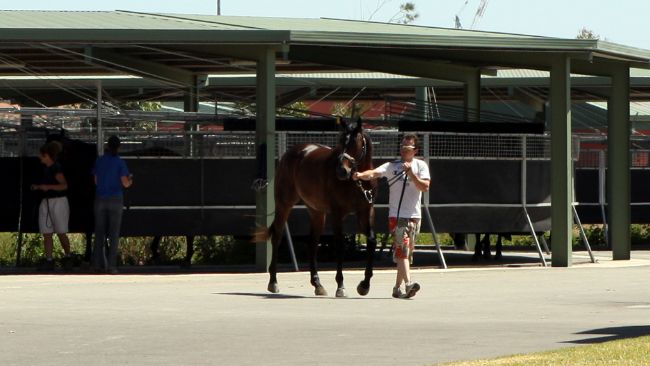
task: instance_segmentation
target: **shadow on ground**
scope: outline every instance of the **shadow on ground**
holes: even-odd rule
[[[639,326],[633,326],[611,327],[594,329],[576,333],[582,335],[604,335],[600,337],[595,337],[578,340],[564,342],[564,343],[585,344],[597,344],[622,339],[635,338],[643,336],[650,335],[650,325],[643,325]]]

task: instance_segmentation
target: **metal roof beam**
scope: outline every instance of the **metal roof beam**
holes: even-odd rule
[[[88,47],[85,52],[88,63],[115,69],[146,78],[152,78],[177,84],[185,87],[194,85],[195,81],[195,75],[191,72],[181,69],[141,59],[123,55],[106,49],[94,47]]]
[[[461,66],[417,58],[348,50],[314,47],[294,47],[289,52],[289,59],[357,69],[362,69],[418,77],[452,81],[466,83],[474,77],[478,68]]]
[[[285,44],[279,44],[275,45],[212,45],[188,46],[176,45],[172,48],[179,51],[198,53],[202,55],[209,55],[223,57],[228,57],[245,60],[256,61],[260,59],[265,54],[266,50],[272,50],[278,53],[286,54],[289,50],[289,46]]]
[[[613,77],[613,70],[619,65],[628,63],[619,61],[619,62],[604,60],[600,59],[595,62],[592,60],[572,60],[571,67],[571,71],[575,73],[583,74],[588,75],[593,75],[607,77]]]
[[[484,67],[499,67],[531,69],[550,71],[552,67],[553,54],[560,54],[569,56],[573,60],[591,60],[591,52],[566,52],[560,53],[541,50],[537,51],[511,50],[483,51],[479,50],[469,51],[459,51],[447,50],[432,53],[438,57],[443,58],[452,62],[463,62],[477,66]]]

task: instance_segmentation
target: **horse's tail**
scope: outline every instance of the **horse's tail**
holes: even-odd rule
[[[251,241],[254,243],[266,242],[272,236],[272,232],[271,230],[273,226],[272,224],[270,227],[258,227],[255,231],[254,233]]]

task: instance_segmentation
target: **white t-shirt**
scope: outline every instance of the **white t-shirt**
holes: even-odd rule
[[[404,188],[404,193],[399,211],[399,217],[404,218],[421,218],[421,193],[413,183],[409,177]],[[389,203],[389,217],[397,217],[398,206],[402,192],[404,181],[404,177],[400,177],[390,188]],[[403,172],[403,163],[400,159],[395,161],[385,163],[375,169],[383,178],[387,178],[392,182],[392,178]],[[411,168],[416,176],[423,180],[430,180],[430,174],[428,166],[424,161],[414,158],[412,162]]]

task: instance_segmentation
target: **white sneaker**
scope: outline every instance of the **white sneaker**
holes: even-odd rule
[[[392,297],[397,298],[403,298],[404,296],[404,294],[402,292],[400,287],[395,287],[393,288]]]

